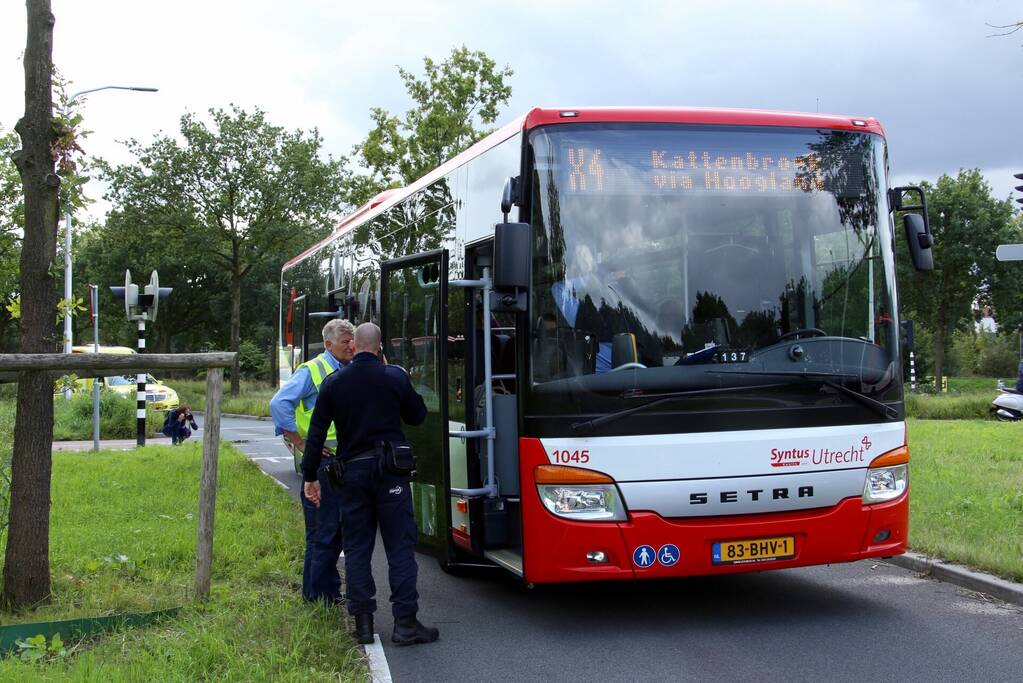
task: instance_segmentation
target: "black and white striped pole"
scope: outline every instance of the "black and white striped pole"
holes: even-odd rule
[[[146,416],[146,407],[148,375],[144,371],[137,374],[137,446],[145,446]],[[140,319],[137,323],[138,327],[137,350],[139,354],[145,353],[145,319]]]
[[[110,287],[115,296],[124,300],[126,314],[129,320],[137,321],[137,350],[140,354],[145,352],[145,333],[147,321],[155,321],[158,309],[159,301],[170,295],[172,288],[159,288],[158,273],[154,270],[151,275],[150,283],[144,287],[144,291],[140,294],[137,286],[132,283],[130,271],[126,271],[124,287]],[[137,386],[136,402],[137,416],[137,446],[145,446],[145,431],[148,373],[141,372],[136,376]]]
[[[903,320],[902,324],[905,347],[908,351],[909,367],[911,390],[916,391],[915,348],[914,331],[914,324],[912,320]]]

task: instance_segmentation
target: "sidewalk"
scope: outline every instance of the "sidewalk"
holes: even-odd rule
[[[78,451],[91,450],[93,447],[93,440],[86,441],[53,441],[52,451]],[[136,446],[136,439],[106,439],[99,442],[100,449],[125,450],[133,450]],[[146,445],[171,445],[169,437],[161,436],[146,437]]]

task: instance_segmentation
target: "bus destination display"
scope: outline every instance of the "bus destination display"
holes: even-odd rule
[[[802,192],[825,190],[825,179],[819,156],[814,153],[791,156],[776,156],[749,151],[727,154],[709,150],[691,150],[677,153],[667,149],[651,149],[627,158],[611,156],[601,147],[572,146],[563,149],[563,167],[567,174],[567,182],[563,186],[573,193],[615,193],[632,190],[647,193],[698,191],[749,193]]]
[[[709,131],[649,131],[593,130],[565,136],[555,148],[553,157],[547,160],[558,177],[560,191],[575,195],[678,195],[701,193],[748,195],[775,195],[827,192],[846,197],[857,197],[863,194],[870,142],[867,135],[812,131],[791,134]]]

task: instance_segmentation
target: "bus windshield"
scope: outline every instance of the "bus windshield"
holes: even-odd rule
[[[540,128],[530,136],[535,171],[532,178],[533,280],[531,291],[531,380],[537,391],[658,389],[664,391],[765,382],[765,374],[796,374],[858,379],[863,386],[892,381],[898,356],[893,294],[893,262],[884,179],[885,141],[876,134],[834,130],[645,124],[573,124]]]

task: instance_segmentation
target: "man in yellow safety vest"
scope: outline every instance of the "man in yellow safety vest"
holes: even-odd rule
[[[270,402],[270,411],[274,421],[276,434],[281,435],[293,453],[301,454],[304,450],[314,406],[322,383],[326,377],[351,360],[354,353],[354,326],[347,320],[333,319],[323,327],[324,352],[299,366]],[[302,594],[304,599],[335,604],[343,602],[337,565],[342,546],[339,501],[327,485],[322,485],[323,494],[318,507],[305,497],[304,490],[300,494],[305,521],[306,541],[303,571]],[[333,454],[329,449],[337,447],[337,436],[331,424],[324,450],[324,457],[320,469],[320,479],[323,480],[323,468]]]

